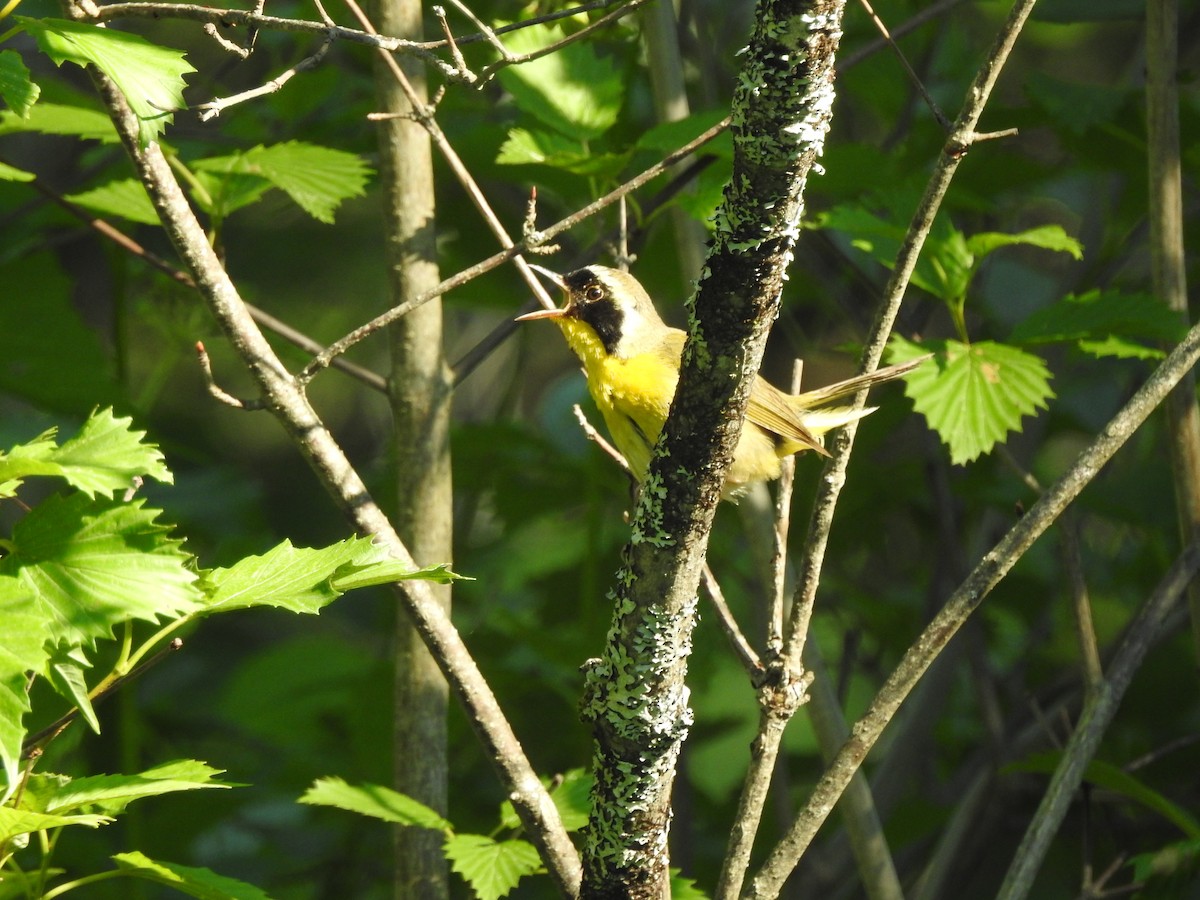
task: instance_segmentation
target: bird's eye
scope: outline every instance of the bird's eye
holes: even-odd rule
[[[604,291],[599,286],[593,285],[587,288],[585,292],[585,298],[590,302],[595,302],[601,300],[604,296]]]

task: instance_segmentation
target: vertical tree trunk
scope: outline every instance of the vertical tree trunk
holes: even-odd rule
[[[391,395],[396,441],[397,529],[420,565],[451,560],[451,490],[449,448],[449,380],[442,348],[441,302],[431,302],[398,321],[390,332],[392,354]],[[439,282],[435,253],[435,206],[431,145],[425,128],[409,117],[387,120],[379,125],[381,178],[390,280],[390,306],[418,296]],[[397,789],[444,813],[447,805],[446,682],[405,614],[398,614],[395,637],[394,778]],[[421,829],[398,828],[395,841],[396,898],[438,898],[447,896],[448,877],[439,834]],[[417,40],[421,35],[421,0],[376,0],[375,23],[380,33]],[[382,111],[408,114],[412,107],[388,66],[376,63],[377,93]],[[423,69],[409,59],[401,64],[422,102],[426,95]],[[449,605],[449,586],[437,586],[444,604]]]

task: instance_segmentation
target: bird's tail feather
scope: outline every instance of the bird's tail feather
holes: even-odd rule
[[[915,369],[931,356],[927,355],[906,362],[882,368],[870,373],[841,381],[810,391],[803,392],[795,396],[795,400],[800,408],[805,410],[806,421],[811,412],[811,408],[847,396],[852,395],[862,390],[900,377]]]

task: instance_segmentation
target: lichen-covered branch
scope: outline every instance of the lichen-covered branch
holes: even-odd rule
[[[670,793],[678,752],[691,721],[685,678],[700,575],[712,519],[779,297],[799,226],[805,178],[822,150],[833,102],[833,65],[844,4],[839,0],[767,0],[761,4],[733,101],[734,167],[716,222],[716,230],[696,298],[677,396],[642,491],[612,598],[616,610],[603,657],[588,665],[583,713],[596,732],[594,814],[585,833],[583,893],[590,897],[661,897],[666,883]]]

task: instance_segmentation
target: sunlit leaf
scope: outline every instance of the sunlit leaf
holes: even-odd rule
[[[405,795],[383,786],[371,784],[351,785],[339,778],[327,777],[318,780],[299,798],[299,802],[314,805],[330,806],[398,824],[444,831],[451,831],[452,824],[428,807]]]
[[[206,607],[209,612],[220,612],[257,606],[274,606],[300,613],[314,614],[348,590],[413,578],[422,578],[446,583],[459,577],[443,565],[414,570],[391,558],[368,538],[352,537],[327,547],[318,549],[296,548],[287,540],[263,555],[246,557],[231,567],[215,569],[204,574],[203,588],[207,596]]]
[[[269,900],[269,896],[257,887],[238,880],[217,874],[206,868],[193,867],[152,860],[139,852],[115,854],[112,858],[126,874],[168,886],[177,891],[200,900]]]
[[[195,610],[200,598],[190,556],[180,548],[181,541],[169,537],[170,527],[155,522],[159,511],[143,509],[140,498],[127,503],[93,502],[78,492],[68,497],[51,497],[32,510],[13,530],[13,552],[0,561],[0,573],[15,575],[45,603],[56,640],[89,645],[97,638],[111,637],[113,626],[132,618],[151,621]]]
[[[0,841],[7,840],[18,835],[67,826],[78,825],[94,828],[113,822],[112,817],[91,814],[79,815],[54,815],[4,807],[0,807]]]
[[[137,35],[83,23],[51,18],[15,17],[37,41],[40,48],[58,65],[68,61],[81,66],[94,65],[112,79],[124,96],[139,122],[139,140],[144,146],[162,134],[174,111],[183,107],[183,75],[196,70],[185,61],[182,52],[152,43]]]
[[[86,672],[92,665],[80,647],[61,644],[48,661],[46,672],[49,681],[56,691],[73,706],[77,707],[81,716],[95,734],[100,732],[99,721],[91,702]]]
[[[529,62],[501,69],[498,77],[522,111],[561,133],[578,141],[587,141],[600,136],[615,123],[624,99],[624,81],[612,61],[599,55],[593,45],[586,42],[575,42],[553,53]],[[516,54],[528,53],[560,40],[566,35],[558,26],[541,25],[522,29],[505,36],[504,41],[509,50]]]
[[[962,464],[971,461],[1003,441],[1010,431],[1020,431],[1022,418],[1046,407],[1046,401],[1054,396],[1049,386],[1049,373],[1041,359],[1014,347],[989,341],[967,345],[956,341],[939,341],[918,345],[894,335],[890,345],[892,362],[902,362],[933,350],[935,357],[913,371],[905,380],[906,393],[949,449],[952,462]]]
[[[0,761],[3,765],[4,784],[0,790],[0,798],[6,799],[16,786],[21,748],[25,735],[22,718],[30,710],[27,672],[41,670],[48,656],[46,644],[51,634],[45,611],[31,590],[13,577],[0,576],[0,659]]]
[[[198,171],[236,175],[256,175],[283,191],[299,206],[319,221],[333,223],[335,210],[346,200],[363,194],[371,171],[361,157],[343,151],[299,141],[289,141],[269,146],[260,146],[236,155],[203,159],[192,164]]]
[[[0,484],[15,482],[30,476],[60,477],[90,497],[100,494],[108,496],[135,486],[134,478],[146,476],[167,484],[173,479],[156,445],[143,441],[147,433],[132,429],[132,418],[114,416],[110,408],[95,413],[86,420],[77,434],[59,446],[54,446],[54,431],[41,434],[32,442],[14,447],[6,454],[0,452]]]
[[[1077,260],[1083,259],[1083,247],[1081,243],[1067,234],[1060,225],[1047,225],[1016,233],[983,232],[972,235],[967,240],[967,248],[978,260],[1000,248],[1017,245],[1031,246],[1054,251],[1067,253]]]
[[[0,110],[0,135],[8,133],[29,132],[72,136],[87,140],[96,140],[107,143],[118,143],[119,138],[109,117],[100,111],[84,107],[45,102],[39,102],[32,107],[25,118],[9,110]]]
[[[91,812],[114,816],[120,814],[134,800],[171,793],[207,789],[228,789],[234,785],[213,780],[224,771],[195,760],[178,760],[157,766],[136,775],[95,775],[66,781],[42,799],[46,813],[59,813]]]
[[[444,851],[453,871],[462,876],[481,900],[495,900],[508,894],[524,876],[541,871],[541,864],[536,848],[527,842],[518,840],[498,841],[486,836],[467,834],[450,836],[446,841]]]
[[[10,50],[0,51],[0,97],[12,110],[17,115],[23,118],[28,116],[40,93],[40,88],[32,81],[30,73],[19,54]]]
[[[141,182],[131,178],[111,181],[92,189],[68,195],[64,198],[83,208],[103,216],[113,216],[125,219],[139,224],[158,225],[160,220]]]

